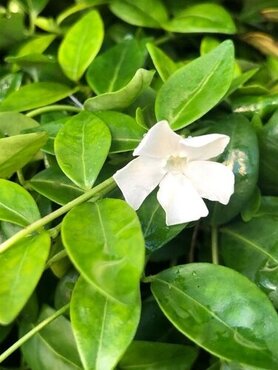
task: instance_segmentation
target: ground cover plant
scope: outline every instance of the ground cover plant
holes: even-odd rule
[[[278,368],[278,112],[278,48],[276,38],[278,14],[277,0],[198,1],[132,0],[12,0],[0,2],[0,352],[0,369],[29,370],[129,370],[246,370]]]

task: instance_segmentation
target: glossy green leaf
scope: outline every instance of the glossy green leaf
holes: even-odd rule
[[[102,120],[108,127],[111,133],[112,137],[112,141],[110,151],[110,153],[116,153],[130,151],[135,149],[139,144],[143,137],[146,132],[146,130],[135,121],[135,119],[128,115],[119,112],[107,111],[102,111],[93,113]]]
[[[253,366],[259,366],[272,370],[278,366],[278,318],[275,310],[270,302],[257,286],[244,276],[233,270],[222,266],[205,263],[195,263],[186,265],[176,266],[160,273],[150,278],[152,282],[152,291],[160,307],[171,322],[183,333],[200,346],[218,357]],[[231,286],[233,290],[231,295]]]
[[[245,206],[255,189],[258,176],[259,156],[257,139],[256,134],[249,121],[244,116],[237,114],[232,115],[228,115],[209,127],[209,133],[218,133],[230,136],[230,141],[224,153],[219,160],[232,168],[235,175],[235,190],[229,201],[228,205],[223,205],[215,201],[211,207],[209,218],[210,222],[214,224],[222,224],[227,222],[237,215]]]
[[[83,279],[80,278],[74,289],[71,302],[70,310],[72,325],[80,355],[85,370],[93,369],[96,370],[106,370],[113,369],[134,337],[137,326],[139,321],[141,305],[139,292],[135,291],[132,299],[129,304],[124,304],[116,302],[101,294],[90,284]]]
[[[193,5],[186,8],[180,12],[172,19],[168,22],[164,24],[164,28],[171,32],[190,33],[217,33],[232,34],[236,33],[236,28],[233,20],[230,14],[221,6],[217,4],[209,3],[203,3],[201,4]]]
[[[50,0],[21,0],[26,6],[28,10],[28,12],[32,14],[33,16],[34,17],[38,15],[45,7],[49,1]]]
[[[43,146],[47,139],[47,135],[43,132],[41,133],[34,133],[22,135],[17,135],[10,137],[0,139],[0,177],[9,177],[16,171],[24,166],[39,150]]]
[[[38,235],[29,236],[19,241],[10,248],[0,254],[0,263],[1,267],[0,272],[0,279],[1,283],[0,288],[0,323],[5,325],[11,323],[17,316],[31,295],[37,284],[44,270],[45,263],[48,256],[50,245],[50,238],[48,233],[44,232]]]
[[[26,226],[40,218],[40,213],[36,204],[34,200],[30,194],[21,186],[13,182],[6,180],[0,179],[0,220],[7,221],[22,226]]]
[[[21,57],[27,55],[35,53],[40,54],[44,52],[54,40],[56,37],[56,35],[47,34],[49,35],[45,35],[37,36],[27,41],[21,45],[17,51],[13,56]]]
[[[145,57],[145,53],[143,48],[138,41],[132,39],[130,40],[126,40],[109,49],[94,60],[88,69],[86,76],[89,86],[98,94],[113,92],[123,88],[132,78],[138,69],[143,65]]]
[[[221,229],[221,254],[226,265],[242,273],[254,281],[269,294],[269,298],[273,300],[276,307],[278,306],[278,294],[277,290],[278,278],[278,221],[277,217],[269,216],[261,216],[263,217],[254,218],[250,221],[246,223],[240,222],[234,222]]]
[[[67,33],[59,48],[58,55],[59,62],[66,76],[74,81],[78,81],[97,54],[101,47],[104,35],[103,24],[102,20],[99,14],[95,9],[86,14],[73,25]]]
[[[277,109],[272,117],[269,121],[258,133],[260,152],[260,166],[259,177],[260,185],[263,191],[267,194],[274,195],[278,195],[278,150],[277,146],[278,134],[278,111]]]
[[[232,108],[234,112],[245,113],[250,114],[257,113],[263,116],[273,112],[273,110],[278,108],[278,94],[276,93],[266,95],[250,95],[244,96],[246,95],[236,97],[232,99]]]
[[[177,69],[178,68],[175,62],[166,54],[160,49],[156,46],[154,44],[148,43],[147,45],[147,49],[149,53],[153,63],[163,82],[165,82]]]
[[[133,77],[127,84],[119,90],[102,94],[95,97],[90,98],[85,101],[84,106],[86,110],[91,111],[106,110],[121,109],[125,108],[132,104],[135,100],[150,84],[154,75],[154,71],[148,71],[144,69],[138,69]]]
[[[30,84],[26,85],[8,95],[0,104],[0,111],[24,111],[36,108],[56,102],[63,99],[68,96],[72,94],[75,90],[59,83],[53,82],[37,82]]]
[[[52,166],[40,172],[39,172],[31,179],[29,183],[33,189],[47,198],[61,205],[63,205],[83,194],[83,191],[78,187],[57,167]]]
[[[155,28],[161,28],[161,24],[165,22],[168,17],[166,8],[161,0],[142,0],[135,2],[131,0],[114,0],[110,6],[111,11],[118,17],[126,22],[136,26],[139,26]]]
[[[19,73],[11,73],[7,74],[3,77],[0,80],[0,101],[1,101],[7,96],[11,93],[16,90],[21,86],[23,74],[22,76],[22,73],[17,72]]]
[[[80,360],[73,335],[70,322],[63,316],[60,316],[41,330],[21,347],[22,352],[25,360],[32,370],[47,370],[51,369],[72,370],[82,370],[82,366]],[[55,310],[49,307],[44,306],[38,320],[37,324],[55,313]],[[20,323],[20,332],[22,336],[36,325],[23,321]]]
[[[86,0],[78,3],[70,6],[60,13],[57,18],[57,24],[60,25],[71,16],[81,11],[94,6],[99,5],[105,4],[108,1],[106,0]]]
[[[165,223],[165,213],[160,205],[157,200],[156,194],[153,193],[147,197],[147,198],[137,212],[142,226],[142,230],[144,235],[146,247],[151,253],[158,249],[164,245],[172,239],[186,227],[186,224],[182,224],[171,226],[167,226]]]
[[[69,256],[81,274],[88,282],[92,284],[102,293],[119,303],[123,302],[127,303],[132,299],[137,291],[140,278],[144,265],[144,241],[140,225],[135,212],[123,201],[116,199],[104,199],[92,204],[88,203],[77,207],[70,211],[63,220],[62,229],[62,239]]]
[[[178,70],[167,80],[158,93],[155,106],[156,110],[156,115],[158,120],[167,119],[170,123],[173,129],[179,129],[188,125],[203,115],[218,103],[227,91],[231,83],[233,77],[234,63],[234,50],[232,42],[228,40],[224,42],[209,53],[196,59]]]
[[[263,216],[268,215],[278,216],[278,197],[272,196],[262,196],[260,200],[260,206],[255,215],[255,216],[259,217]]]
[[[90,189],[95,181],[105,161],[109,151],[111,140],[110,131],[101,120],[88,112],[81,112],[72,118],[61,128],[56,137],[54,147],[57,160],[60,167],[63,171],[75,184],[83,189]]]
[[[119,370],[166,370],[190,370],[197,356],[196,348],[177,344],[153,342],[141,341],[133,341],[119,363]]]
[[[15,112],[0,112],[0,132],[5,136],[11,136],[19,134],[24,130],[36,127],[40,126],[39,125],[36,121],[22,114]]]

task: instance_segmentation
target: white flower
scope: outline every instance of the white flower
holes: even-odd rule
[[[173,225],[197,220],[208,215],[208,210],[202,198],[227,204],[234,191],[234,175],[231,169],[222,164],[207,160],[222,154],[230,139],[227,135],[215,134],[184,138],[172,131],[167,121],[160,121],[151,128],[134,151],[133,155],[138,157],[116,173],[113,177],[123,194],[128,204],[136,210],[140,207],[145,198],[159,185],[157,198],[166,213],[166,225]]]

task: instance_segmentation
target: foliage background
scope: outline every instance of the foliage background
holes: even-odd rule
[[[141,0],[82,0],[76,1],[12,0],[0,2],[0,239],[0,327],[1,369],[140,369],[219,369],[223,370],[254,369],[277,369],[278,363],[278,234],[278,175],[277,171],[278,91],[277,0],[199,1]],[[136,214],[123,200],[110,177],[132,159],[132,150],[137,146],[147,129],[160,119],[168,119],[173,128],[183,135],[198,135],[215,132],[230,135],[231,142],[219,161],[232,165],[236,178],[235,193],[227,206],[208,202],[210,215],[198,222],[166,228],[164,212],[157,203],[155,194],[151,194]]]

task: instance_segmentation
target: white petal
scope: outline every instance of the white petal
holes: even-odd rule
[[[213,158],[219,155],[224,151],[230,140],[229,136],[220,134],[210,134],[206,135],[199,136],[193,137],[183,139],[181,143],[187,155],[190,159],[197,160],[197,159],[204,160],[208,159]]]
[[[228,204],[230,197],[234,191],[234,175],[231,169],[224,165],[216,162],[208,161],[192,161],[187,164],[185,171],[185,175],[189,178],[193,185],[199,193],[201,197],[214,201],[218,201],[224,204]]]
[[[166,225],[173,225],[197,220],[208,215],[208,211],[206,205],[189,180],[183,174],[174,174],[168,173],[163,179],[160,184],[160,187],[157,196],[159,202],[165,211],[166,213]]]
[[[113,176],[115,181],[121,190],[127,203],[134,209],[138,209],[144,200],[154,189],[159,183],[165,174],[165,170],[163,168],[163,162],[161,160],[153,158],[146,158],[142,156],[135,159],[123,168],[116,172]]]
[[[167,121],[164,120],[157,123],[149,130],[142,140],[139,145],[134,151],[133,156],[142,155],[151,157],[156,158],[166,158],[172,155],[178,154],[181,140],[182,140],[181,136],[177,135],[170,127]]]

